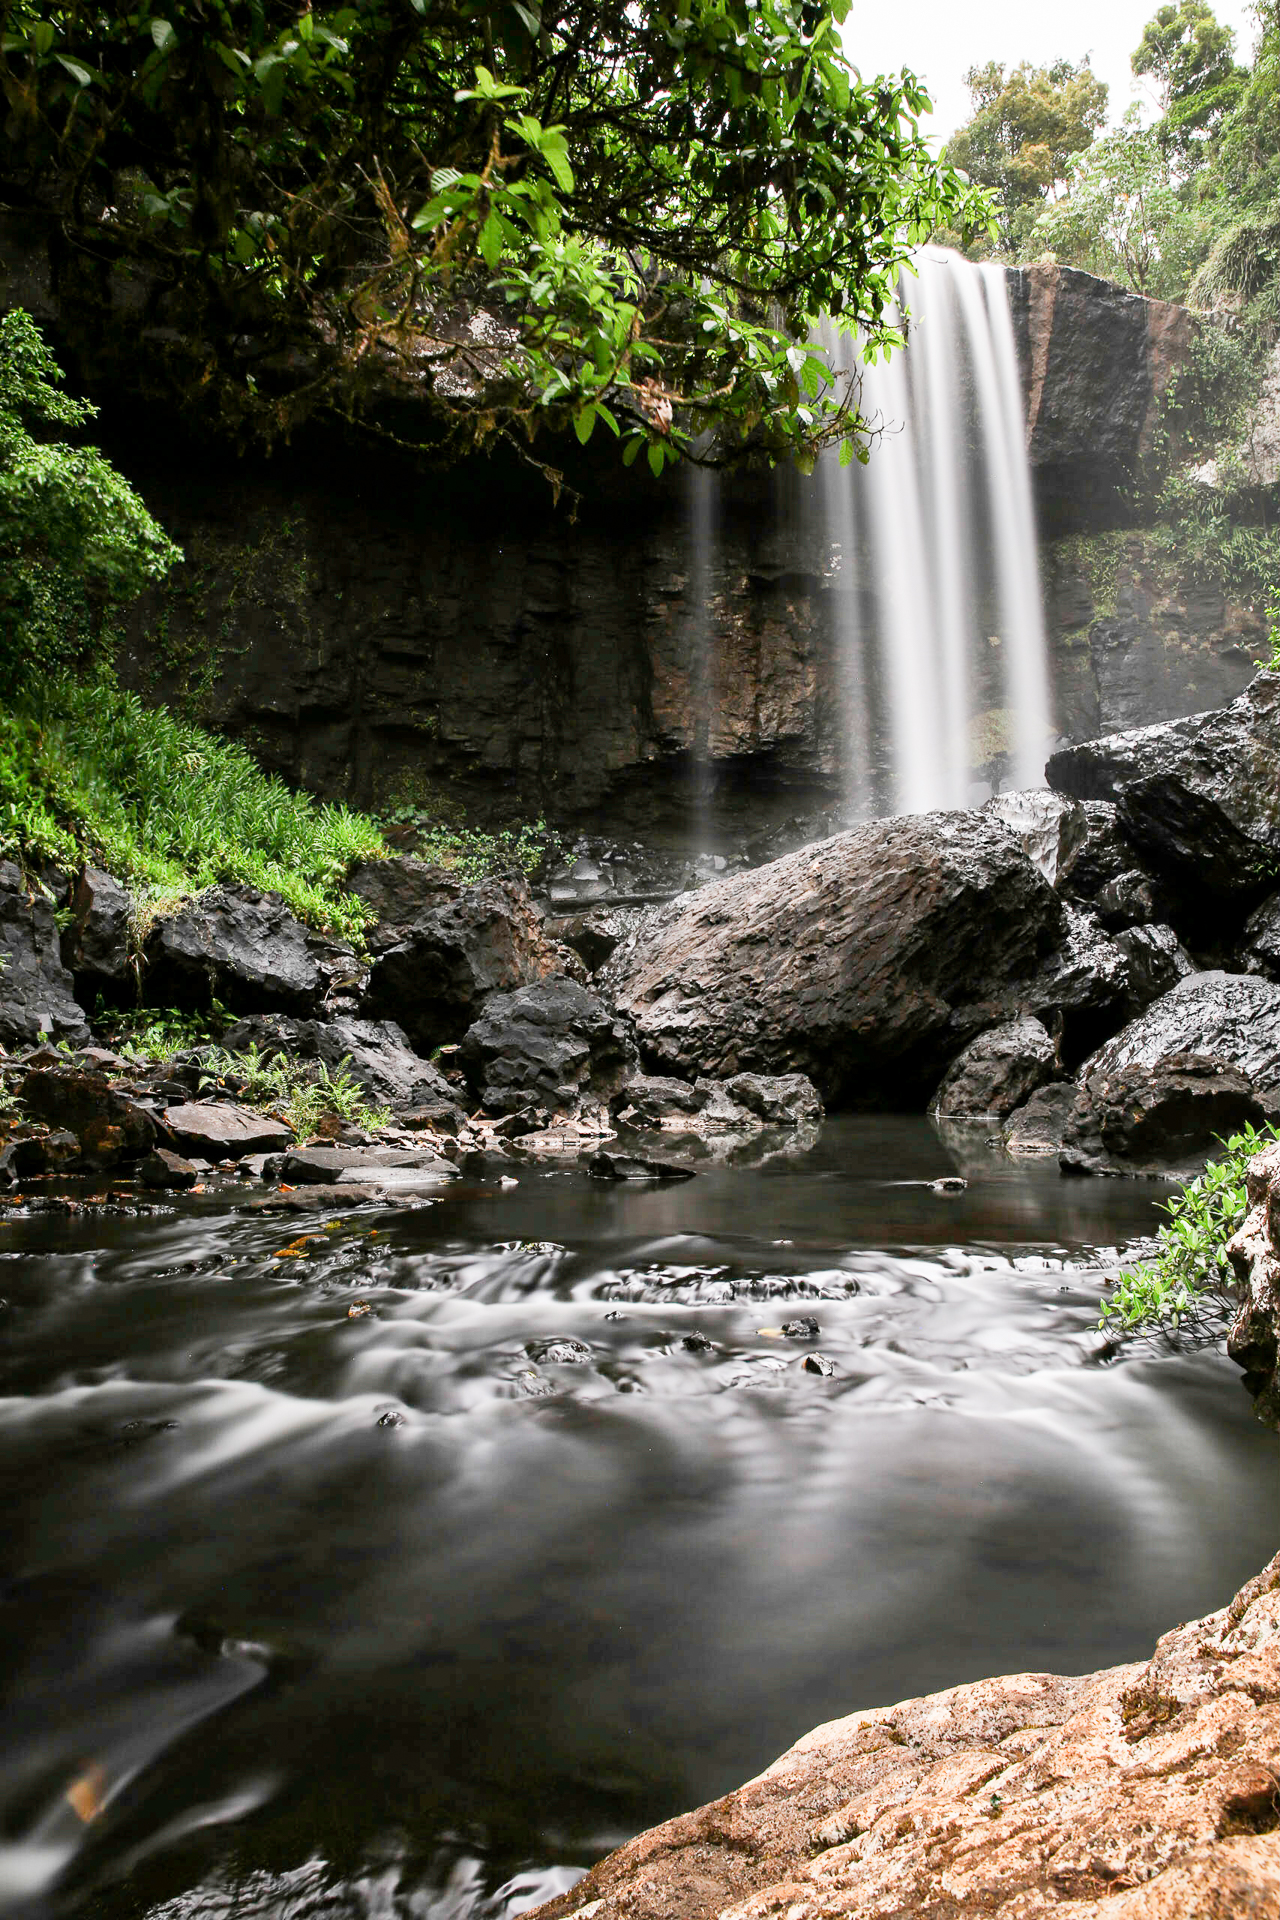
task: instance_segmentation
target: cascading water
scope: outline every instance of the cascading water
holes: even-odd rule
[[[785,534],[820,577],[833,650],[833,697],[837,706],[842,812],[848,819],[969,804],[999,787],[1040,785],[1051,734],[1046,650],[1020,380],[1003,269],[974,265],[953,254],[927,249],[900,280],[899,301],[907,313],[908,348],[860,372],[862,414],[877,434],[868,465],[842,468],[835,450],[823,455],[814,479],[797,484],[791,496],[794,525]],[[859,345],[825,322],[819,339],[839,386],[846,386],[860,365]],[[715,538],[703,475],[690,517],[696,541]],[[695,644],[713,645],[713,615],[695,608]],[[715,736],[714,717],[701,709],[691,718],[700,740]],[[689,581],[710,578],[713,560],[695,552]],[[711,698],[713,676],[695,669],[691,679]]]

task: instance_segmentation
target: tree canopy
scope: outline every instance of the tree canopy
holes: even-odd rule
[[[1179,4],[1163,4],[1145,27],[1140,44],[1131,57],[1131,69],[1136,76],[1150,76],[1155,83],[1162,112],[1161,141],[1183,155],[1208,136],[1238,100],[1247,77],[1234,61],[1235,34],[1217,20],[1207,0],[1179,0]]]
[[[859,453],[859,423],[804,344],[818,315],[830,311],[874,353],[894,337],[883,313],[901,262],[933,229],[987,218],[981,196],[925,146],[916,122],[929,100],[912,75],[863,79],[844,55],[837,30],[848,0],[497,0],[138,0],[126,9],[3,0],[0,78],[7,104],[7,194],[53,222],[62,310],[100,325],[111,287],[126,287],[137,352],[150,360],[153,382],[238,435],[278,436],[316,408],[359,412],[387,386],[422,399],[423,437],[445,458],[504,437],[527,449],[541,422],[611,431],[657,471],[680,451],[726,459],[747,448],[808,463],[835,436]]]
[[[1062,60],[1038,69],[1024,62],[1007,72],[1004,63],[992,61],[965,74],[974,107],[973,117],[948,142],[947,159],[996,196],[1000,240],[1004,247],[1015,251],[1025,239],[1051,191],[1066,178],[1073,157],[1088,147],[1107,116],[1108,86],[1093,73],[1087,57],[1077,64]]]

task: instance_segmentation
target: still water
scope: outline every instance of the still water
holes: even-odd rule
[[[18,1915],[412,1915],[414,1920],[503,1920],[572,1883],[592,1860],[640,1828],[737,1785],[819,1720],[990,1673],[1032,1668],[1080,1671],[1141,1655],[1167,1626],[1220,1604],[1276,1550],[1278,1441],[1255,1423],[1235,1369],[1213,1344],[1109,1346],[1095,1330],[1102,1275],[1154,1226],[1160,1188],[1009,1166],[979,1146],[964,1156],[964,1193],[931,1189],[957,1162],[924,1120],[832,1121],[812,1151],[663,1186],[618,1188],[569,1169],[519,1168],[516,1184],[461,1182],[433,1207],[304,1221],[255,1216],[232,1185],[136,1217],[15,1218],[0,1226],[0,1672],[0,1903]],[[819,1324],[807,1341],[764,1331],[807,1316]]]

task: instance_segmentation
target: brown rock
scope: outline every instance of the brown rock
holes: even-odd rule
[[[1270,1424],[1280,1426],[1280,1142],[1263,1149],[1249,1164],[1246,1179],[1247,1214],[1244,1223],[1225,1249],[1241,1284],[1241,1297],[1228,1337],[1228,1354],[1244,1369],[1246,1385],[1255,1396],[1259,1415]]]
[[[138,1174],[146,1186],[159,1189],[188,1189],[196,1185],[199,1177],[197,1169],[189,1162],[170,1150],[158,1147],[142,1162]]]
[[[200,1102],[169,1107],[164,1114],[165,1125],[178,1146],[208,1160],[238,1159],[246,1155],[283,1149],[293,1144],[293,1133],[283,1123],[247,1109],[224,1103]]]
[[[1163,1636],[1151,1661],[1076,1679],[1027,1673],[985,1681],[820,1725],[759,1777],[718,1801],[642,1834],[599,1864],[585,1880],[529,1917],[538,1920],[829,1920],[989,1917],[993,1920],[1259,1920],[1280,1910],[1280,1554],[1229,1608]]]
[[[66,1067],[42,1067],[29,1070],[21,1085],[21,1097],[29,1114],[55,1128],[68,1129],[78,1136],[83,1154],[103,1166],[148,1152],[156,1140],[155,1122],[139,1105],[113,1089],[104,1075]]]

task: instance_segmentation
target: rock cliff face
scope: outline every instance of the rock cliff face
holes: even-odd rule
[[[722,1799],[642,1834],[599,1864],[577,1887],[531,1914],[530,1920],[851,1920],[858,1916],[989,1916],[1001,1920],[1219,1920],[1280,1911],[1280,1560],[1279,1555],[1221,1611],[1164,1635],[1150,1661],[1078,1678],[1023,1674],[985,1681],[820,1725],[761,1775]]]

